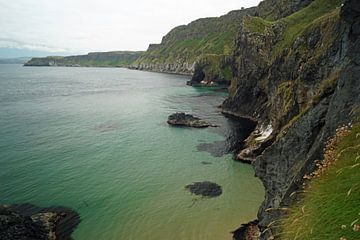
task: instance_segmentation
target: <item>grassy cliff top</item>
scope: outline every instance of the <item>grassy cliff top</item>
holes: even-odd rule
[[[24,65],[27,66],[73,66],[96,67],[125,67],[130,65],[144,52],[124,51],[113,51],[111,52],[92,52],[86,55],[69,56],[65,57],[59,56],[50,56],[43,58],[33,58]]]
[[[338,13],[343,0],[313,0],[310,4],[296,12],[290,15],[283,18],[277,19],[270,14],[268,15],[264,13],[264,18],[258,17],[249,17],[245,18],[244,22],[245,30],[258,33],[265,34],[268,29],[275,25],[282,26],[283,30],[281,31],[281,35],[279,36],[279,40],[272,50],[274,58],[275,57],[280,54],[282,50],[291,46],[297,38],[313,24],[327,16],[334,17],[338,17]],[[269,2],[271,1],[265,1],[262,3]],[[272,20],[275,18],[277,20]]]
[[[138,62],[156,62],[175,61],[178,59],[183,59],[189,62],[194,61],[199,55],[210,54],[230,54],[232,51],[235,38],[243,16],[254,14],[255,8],[232,11],[227,14],[220,17],[204,18],[194,21],[186,25],[179,26],[173,29],[165,36],[163,38],[161,44],[151,44],[146,52],[141,57]]]
[[[283,230],[282,239],[340,239],[355,240],[360,239],[360,231],[359,227],[360,221],[360,124],[356,123],[351,129],[345,128],[341,128],[333,139],[329,141],[325,153],[325,158],[324,162],[318,165],[319,169],[310,176],[305,176],[304,179],[312,179],[303,194],[303,199],[290,209],[290,214],[282,221]]]

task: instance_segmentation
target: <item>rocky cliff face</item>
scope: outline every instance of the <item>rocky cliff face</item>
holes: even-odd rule
[[[284,0],[280,1],[276,0],[265,0],[267,1],[262,1],[258,6],[256,10],[256,16],[258,16],[264,19],[269,20],[275,20],[288,16],[297,11],[309,5],[310,3],[314,1],[315,0]]]
[[[350,123],[358,112],[360,87],[360,68],[359,63],[360,37],[360,3],[356,0],[347,0],[342,7],[342,1],[331,1],[317,0],[310,2],[306,1],[293,1],[296,11],[287,17],[277,14],[267,20],[259,17],[249,17],[245,18],[236,41],[236,49],[233,55],[233,72],[235,77],[230,88],[231,96],[223,104],[224,111],[254,119],[258,122],[257,128],[247,140],[247,147],[239,154],[239,158],[252,161],[255,166],[256,174],[262,181],[266,190],[266,196],[258,214],[261,239],[274,239],[279,231],[278,220],[285,214],[284,209],[292,203],[294,194],[302,187],[304,175],[314,170],[316,160],[323,160],[323,150],[326,140],[333,135],[339,126]],[[275,1],[270,0],[262,2],[263,6]]]
[[[131,68],[142,70],[192,75],[197,68],[204,72],[204,76],[199,82],[203,80],[210,81],[209,79],[217,80],[221,81],[225,79],[229,81],[232,76],[224,75],[226,71],[231,74],[226,68],[228,65],[220,69],[218,65],[212,67],[212,58],[220,58],[231,54],[235,37],[240,23],[244,16],[255,14],[255,7],[248,9],[233,11],[221,17],[205,18],[194,21],[187,25],[179,26],[170,31],[162,40],[161,44],[151,44],[146,52],[136,61],[132,64]]]

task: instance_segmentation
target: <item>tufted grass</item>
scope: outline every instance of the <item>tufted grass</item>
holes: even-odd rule
[[[344,0],[316,0],[308,6],[301,10],[285,18],[279,20],[278,22],[285,25],[286,27],[281,39],[276,45],[273,52],[273,56],[277,56],[284,48],[289,47],[304,30],[311,24],[318,19],[329,13],[332,14],[332,12],[340,7],[343,1]]]
[[[244,26],[246,30],[263,34],[265,33],[266,29],[272,25],[272,22],[265,20],[259,17],[247,17],[245,18],[244,19]]]
[[[330,158],[335,160],[324,169],[317,177],[313,178],[303,193],[303,199],[289,210],[289,214],[281,223],[282,232],[280,239],[332,240],[338,240],[342,239],[351,240],[360,240],[360,231],[354,231],[354,226],[360,223],[360,124],[358,123],[352,127],[351,131],[341,136],[334,142],[327,147],[327,152],[325,155],[325,161]]]

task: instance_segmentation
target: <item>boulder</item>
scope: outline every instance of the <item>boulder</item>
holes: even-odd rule
[[[183,126],[197,128],[202,128],[211,127],[209,126],[215,127],[215,125],[213,125],[192,115],[183,113],[184,112],[179,112],[169,116],[168,119],[167,123],[170,125],[177,126]]]

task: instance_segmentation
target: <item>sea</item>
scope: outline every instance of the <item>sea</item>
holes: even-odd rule
[[[60,206],[71,208],[80,214],[81,221],[71,237],[76,240],[118,239],[123,240],[231,240],[233,231],[241,225],[256,218],[257,211],[264,196],[264,189],[259,179],[255,178],[252,166],[234,161],[232,151],[240,145],[248,133],[247,126],[235,119],[227,118],[221,114],[219,107],[227,96],[227,92],[214,88],[196,88],[185,85],[189,77],[116,68],[25,67],[16,64],[0,64],[0,204],[19,204],[28,203],[43,207]],[[171,127],[166,122],[169,115],[176,112],[190,113],[218,126],[205,129]],[[213,198],[197,196],[184,189],[186,185],[203,181],[210,181],[222,186],[222,195]]]

